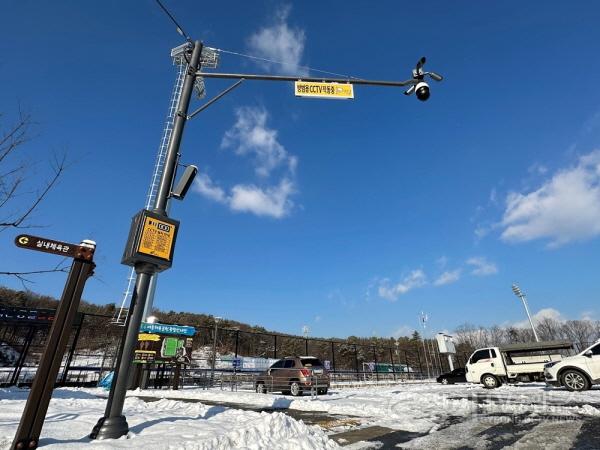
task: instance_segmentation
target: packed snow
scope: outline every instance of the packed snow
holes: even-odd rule
[[[186,389],[177,391],[157,390],[139,390],[129,393],[136,396],[162,398],[184,398],[276,409],[291,409],[305,411],[320,411],[330,414],[354,416],[368,418],[371,423],[395,429],[418,432],[430,432],[448,416],[471,416],[477,414],[492,414],[496,413],[513,414],[529,413],[533,414],[559,416],[600,416],[600,390],[596,389],[582,393],[573,393],[561,389],[547,388],[542,384],[526,384],[514,386],[503,386],[492,391],[484,389],[478,385],[462,385],[446,386],[431,383],[406,383],[383,387],[371,386],[330,391],[330,395],[294,397],[275,394],[257,394],[250,392],[235,392],[220,390]]]
[[[127,439],[108,441],[90,441],[87,436],[104,410],[107,392],[99,388],[87,389],[64,388],[56,390],[49,409],[40,444],[51,448],[62,449],[91,448],[214,449],[244,448],[253,449],[337,449],[335,433],[364,427],[383,427],[411,434],[410,438],[401,445],[406,448],[457,448],[463,446],[478,448],[489,434],[490,441],[502,436],[508,444],[519,440],[519,444],[548,442],[545,448],[568,448],[585,433],[581,425],[600,418],[600,389],[577,393],[546,387],[542,384],[526,384],[485,391],[481,386],[465,385],[444,386],[431,383],[405,383],[394,386],[375,386],[332,390],[328,395],[295,397],[278,394],[258,394],[251,392],[190,388],[179,390],[139,390],[129,392],[124,411],[131,429]],[[13,438],[28,391],[12,388],[0,390],[0,449],[8,448]],[[309,414],[325,414],[339,423],[337,429],[309,425],[292,417],[299,417],[293,411]],[[346,447],[352,449],[370,448],[374,442],[355,442]],[[337,441],[345,445],[344,438]]]
[[[309,426],[282,413],[257,412],[163,399],[149,404],[135,397],[127,398],[124,411],[130,427],[128,438],[106,441],[92,441],[87,437],[104,410],[106,398],[96,398],[94,390],[57,389],[52,399],[42,433],[39,445],[49,449],[67,449],[88,448],[91,441],[95,450],[121,448],[184,449],[204,450],[241,448],[254,449],[333,449],[339,447],[317,426]],[[12,443],[28,391],[2,389],[0,393],[0,449],[8,449]]]

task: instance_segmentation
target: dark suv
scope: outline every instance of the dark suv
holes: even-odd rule
[[[311,356],[300,356],[298,357],[286,357],[276,362],[266,371],[257,376],[255,383],[255,390],[259,393],[263,393],[277,391],[295,396],[300,396],[305,391],[316,390],[318,394],[327,394],[330,385],[329,374],[319,359]]]

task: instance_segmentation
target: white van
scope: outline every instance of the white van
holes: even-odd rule
[[[522,382],[545,381],[544,372],[545,363],[560,361],[574,345],[567,341],[545,341],[529,343],[511,344],[500,347],[493,347],[478,349],[471,356],[465,368],[467,381],[473,383],[480,383],[486,388],[495,388],[506,382]]]

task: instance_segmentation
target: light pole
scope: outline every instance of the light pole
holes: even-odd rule
[[[212,351],[211,377],[211,381],[210,383],[211,387],[212,387],[214,380],[214,374],[216,362],[216,348],[217,338],[218,326],[218,322],[222,320],[222,318],[220,317],[214,317],[215,324],[214,335]]]
[[[522,300],[524,306],[526,311],[527,316],[533,332],[536,342],[539,342],[539,338],[536,331],[529,311],[525,295],[517,284],[513,284],[512,287],[513,293]]]
[[[116,366],[104,416],[100,418],[90,435],[91,439],[116,439],[128,433],[129,427],[123,412],[123,408],[128,384],[128,376],[131,368],[139,331],[153,275],[160,271],[161,258],[147,257],[148,251],[143,248],[140,231],[136,236],[132,227],[127,245],[138,252],[129,264],[134,266],[137,277],[125,326],[125,332],[118,353]],[[143,216],[144,226],[153,224],[161,227],[160,231],[176,229],[176,224],[167,222],[166,207],[172,192],[183,131],[186,123],[189,106],[200,63],[203,43],[196,41],[188,45],[189,62],[177,108],[177,113],[169,143],[164,166],[152,215]],[[172,258],[175,234],[171,231],[169,235],[171,251],[164,259],[170,265]],[[139,256],[142,250],[146,250],[146,256]],[[155,236],[158,232],[151,229]],[[137,236],[137,246],[134,240]]]
[[[422,312],[421,311],[420,319],[423,329],[423,337],[422,335],[423,342],[423,346],[425,361],[427,369],[428,377],[429,378],[431,377],[429,363],[427,353],[426,345],[425,341],[426,337],[426,323],[428,319],[428,315],[426,313]]]
[[[305,355],[308,356],[308,337],[310,330],[308,326],[306,325],[305,324],[302,328],[303,336],[304,334],[305,344]]]
[[[137,276],[125,325],[124,337],[119,347],[116,366],[104,416],[100,418],[90,434],[90,439],[116,439],[129,433],[129,426],[122,412],[128,385],[128,377],[132,364],[139,331],[148,298],[152,290],[151,281],[155,273],[171,268],[179,222],[168,217],[168,202],[170,198],[182,199],[192,182],[197,168],[189,165],[180,181],[174,189],[176,170],[181,155],[179,151],[185,125],[189,120],[246,80],[318,83],[313,88],[320,92],[337,93],[338,84],[392,87],[407,87],[405,95],[414,95],[421,101],[426,101],[430,95],[429,85],[425,81],[427,77],[440,82],[443,78],[439,74],[424,70],[425,58],[420,58],[409,79],[402,81],[385,81],[343,78],[320,78],[296,76],[279,76],[231,73],[202,72],[204,44],[189,37],[162,4],[157,0],[161,7],[177,27],[177,31],[186,38],[184,54],[187,64],[176,113],[153,209],[144,209],[134,216],[122,263],[134,267]],[[204,78],[237,79],[236,83],[206,103],[196,111],[189,113],[189,106],[193,91],[199,81],[203,92]],[[308,339],[305,338],[305,349],[308,354]],[[207,48],[211,53],[219,50]]]

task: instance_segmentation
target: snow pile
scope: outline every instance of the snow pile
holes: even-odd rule
[[[354,416],[368,419],[370,423],[395,429],[416,432],[427,432],[434,430],[450,416],[470,417],[485,414],[529,414],[543,416],[595,417],[600,416],[600,390],[596,389],[582,393],[571,393],[564,390],[546,388],[543,384],[534,384],[502,387],[493,391],[484,389],[480,386],[464,385],[445,386],[427,383],[379,387],[367,387],[330,391],[329,395],[319,396],[315,399],[308,396],[294,397],[277,394],[256,394],[252,392],[234,392],[222,390],[185,389],[177,391],[155,390],[135,391],[132,395],[155,397],[185,398],[265,408],[324,412],[330,414]]]
[[[337,444],[329,439],[320,428],[307,425],[281,413],[271,413],[238,410],[219,406],[210,406],[199,403],[185,403],[180,401],[164,399],[153,402],[145,402],[137,398],[127,398],[124,411],[131,429],[127,439],[100,441],[90,441],[88,435],[99,417],[103,415],[107,400],[99,398],[84,390],[57,389],[50,405],[39,445],[51,449],[88,449],[92,443],[94,450],[121,448],[210,450],[239,448],[250,449],[291,449],[314,450],[338,448]],[[0,393],[0,449],[9,449],[25,403],[26,391],[14,389],[2,389]]]

